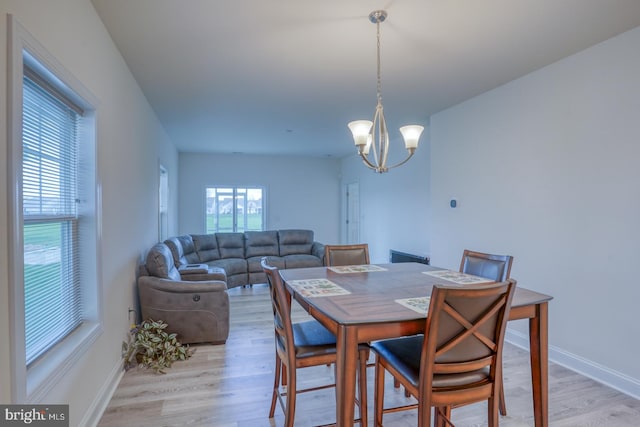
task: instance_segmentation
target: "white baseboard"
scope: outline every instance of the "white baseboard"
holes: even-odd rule
[[[640,399],[640,380],[636,379],[584,358],[566,351],[558,347],[549,345],[549,359],[550,361],[594,380],[615,389],[636,399]],[[527,334],[507,328],[505,336],[505,341],[528,351],[529,347],[529,338]]]
[[[85,414],[79,425],[85,427],[93,427],[97,426],[119,384],[124,374],[124,367],[123,362],[121,359],[113,368],[94,399],[92,403],[85,413]]]

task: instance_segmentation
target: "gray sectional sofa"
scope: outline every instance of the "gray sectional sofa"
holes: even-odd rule
[[[225,343],[229,333],[229,305],[228,288],[267,282],[260,263],[262,257],[268,257],[270,264],[282,268],[293,268],[322,266],[324,259],[324,245],[314,241],[313,230],[276,230],[268,231],[237,233],[220,233],[204,235],[185,235],[174,237],[153,246],[147,254],[145,264],[140,266],[138,285],[142,319],[164,320],[168,325],[167,332],[176,332],[181,343]]]
[[[269,231],[247,231],[243,233],[189,234],[169,238],[164,242],[172,252],[175,264],[179,270],[185,270],[187,265],[205,264],[209,267],[215,267],[223,269],[226,274],[228,288],[259,283],[266,283],[266,277],[262,270],[260,263],[262,257],[267,256],[270,264],[279,268],[294,268],[322,266],[324,262],[324,244],[314,241],[314,234],[312,230],[271,230]]]

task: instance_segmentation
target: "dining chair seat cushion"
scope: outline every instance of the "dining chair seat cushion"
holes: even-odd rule
[[[413,336],[372,342],[370,346],[376,353],[378,357],[385,360],[397,370],[415,386],[418,387],[420,368],[420,358],[424,337],[423,335]],[[433,385],[434,389],[445,388],[456,388],[479,383],[487,380],[489,376],[489,368],[481,369],[463,373],[449,374],[435,374],[433,378]]]
[[[296,357],[299,358],[335,353],[336,351],[336,336],[332,333],[316,320],[309,320],[311,321],[300,322],[292,324],[293,333],[296,350]]]

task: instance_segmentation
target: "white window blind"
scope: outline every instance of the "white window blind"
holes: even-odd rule
[[[78,128],[81,110],[25,66],[23,85],[23,130],[22,195],[23,212],[25,323],[26,361],[28,366],[82,323],[82,312],[79,277],[77,188],[78,184]]]

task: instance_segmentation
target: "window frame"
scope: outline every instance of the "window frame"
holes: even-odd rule
[[[101,299],[102,292],[100,223],[101,203],[96,138],[96,119],[97,99],[36,40],[13,16],[8,15],[7,21],[9,38],[8,48],[8,134],[9,208],[8,212],[9,232],[9,298],[11,302],[9,315],[11,332],[10,337],[12,376],[11,390],[13,402],[37,403],[41,401],[87,351],[102,332],[103,314]],[[81,325],[27,367],[25,345],[24,257],[22,183],[23,140],[22,136],[23,80],[25,63],[49,84],[85,111],[79,131],[79,155],[87,161],[88,171],[85,175],[87,182],[81,182],[83,201],[80,214],[84,217],[83,226],[87,237],[80,240],[80,248],[86,255],[83,261],[84,272],[82,277],[84,318]]]
[[[267,197],[267,192],[265,186],[255,185],[206,185],[204,191],[204,229],[205,233],[230,232],[235,232],[233,233],[248,231],[262,231],[266,230],[267,213],[267,205],[266,201]],[[208,216],[207,209],[208,191],[211,189],[228,189],[232,190],[234,200],[237,200],[238,190],[259,190],[262,192],[261,221],[262,226],[260,230],[248,230],[245,223],[244,230],[238,231],[238,224],[236,208],[237,201],[233,203],[233,224],[232,231],[219,231],[219,223],[215,230],[209,230],[208,225]]]

